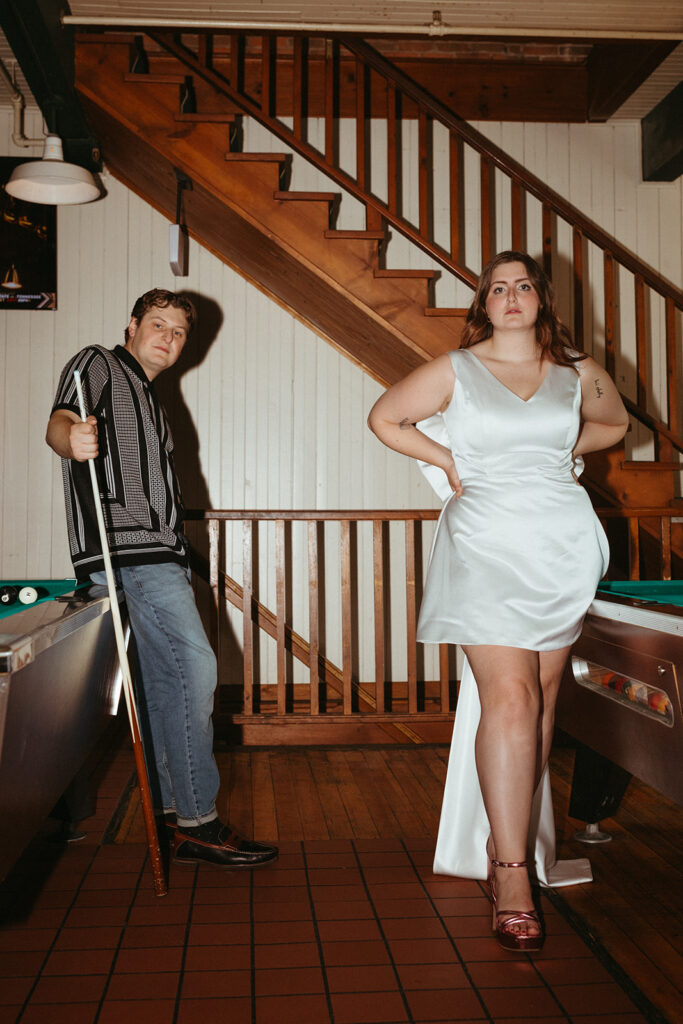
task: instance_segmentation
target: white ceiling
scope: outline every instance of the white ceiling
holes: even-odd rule
[[[0,57],[10,77],[14,78],[17,88],[24,97],[27,107],[36,105],[25,78],[18,65],[4,33],[0,30]],[[11,105],[9,92],[4,80],[0,79],[0,107],[7,107]]]
[[[564,33],[626,33],[641,37],[647,32],[683,38],[683,5],[680,0],[573,0],[390,0],[338,0],[334,4],[320,0],[257,0],[251,3],[240,0],[157,0],[70,0],[71,15],[75,19],[94,17],[108,20],[139,18],[177,18],[189,23],[204,20],[211,22],[235,20],[263,24],[282,22],[298,23],[373,24],[379,29],[389,29],[393,26],[425,26],[432,22],[435,8],[440,12],[442,22],[455,28],[477,27],[488,32],[536,29]]]

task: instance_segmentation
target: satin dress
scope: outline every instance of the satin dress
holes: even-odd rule
[[[418,428],[451,449],[464,491],[459,499],[452,493],[444,472],[422,463],[420,467],[445,502],[434,537],[417,630],[419,642],[510,646],[548,652],[571,644],[578,638],[584,617],[609,560],[607,540],[586,492],[575,479],[583,465],[571,455],[580,429],[581,386],[575,369],[550,363],[541,386],[525,401],[497,379],[469,348],[449,353],[456,377],[452,399],[445,412],[418,424]],[[480,878],[486,877],[485,843],[489,830],[474,761],[474,743],[480,715],[478,692],[469,664],[464,663],[434,866],[435,872]],[[530,844],[538,878],[543,884],[562,885],[591,879],[588,860],[557,863],[550,789],[547,768],[534,799]]]

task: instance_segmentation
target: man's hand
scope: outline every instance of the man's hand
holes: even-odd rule
[[[61,409],[54,412],[50,418],[47,429],[46,440],[49,446],[62,458],[83,462],[96,457],[99,453],[97,419],[91,415],[83,422],[75,412],[65,409]]]
[[[81,421],[72,424],[69,433],[69,444],[71,451],[71,458],[80,463],[96,457],[99,451],[97,421],[94,416],[90,416],[85,421]]]

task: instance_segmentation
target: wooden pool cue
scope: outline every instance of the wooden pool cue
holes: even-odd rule
[[[106,575],[120,668],[131,733],[145,827],[156,895],[165,896],[168,891],[156,826],[149,779],[146,766],[132,681],[123,630],[115,581],[111,561],[95,467],[94,458],[90,458],[88,462]],[[82,422],[87,420],[79,370],[74,370],[74,377]]]

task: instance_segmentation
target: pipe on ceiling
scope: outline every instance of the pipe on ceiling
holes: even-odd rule
[[[430,24],[405,25],[305,22],[271,22],[202,18],[181,18],[61,15],[62,24],[84,27],[119,28],[170,28],[189,31],[200,29],[294,33],[349,34],[370,35],[379,33],[383,35],[425,35],[438,38],[458,36],[507,38],[512,37],[590,40],[599,39],[622,40],[683,40],[683,32],[665,32],[634,30],[581,30],[577,29],[499,26],[449,26],[437,17]]]
[[[25,148],[45,144],[45,138],[29,138],[24,134],[23,121],[23,113],[25,104],[23,95],[17,87],[15,82],[5,67],[4,63],[0,58],[0,76],[4,81],[10,92],[10,99],[13,109],[13,122],[12,141],[15,146]]]

